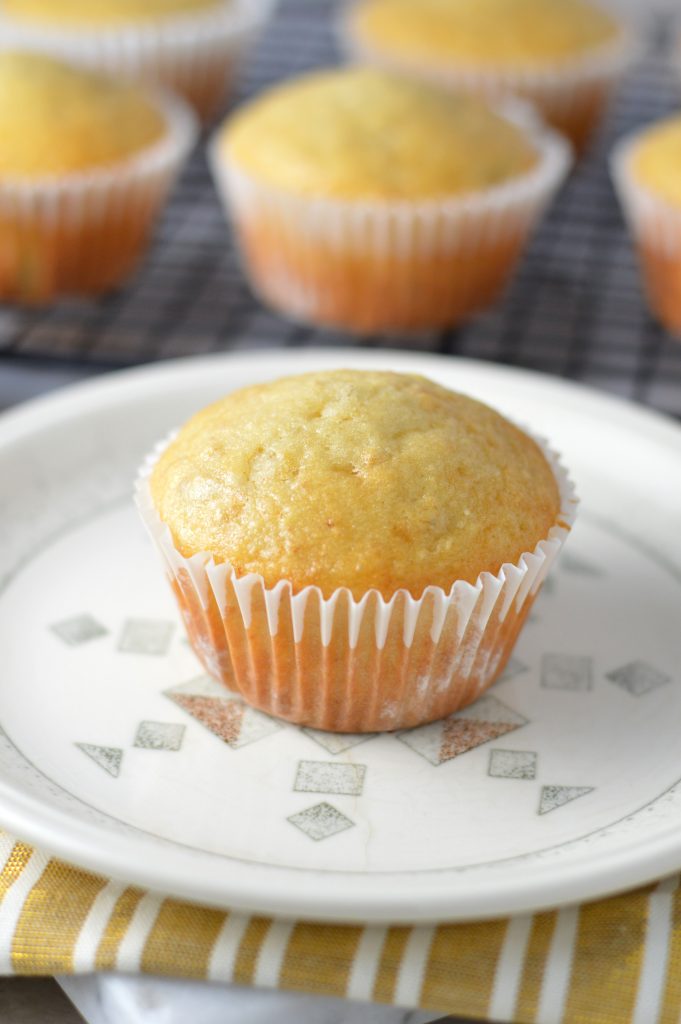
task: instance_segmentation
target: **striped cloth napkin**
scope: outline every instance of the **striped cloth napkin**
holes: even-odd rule
[[[678,876],[624,895],[581,906],[489,922],[410,927],[350,926],[280,921],[204,908],[113,882],[50,858],[0,831],[0,974],[41,975],[113,970],[215,980],[372,1001],[496,1021],[548,1024],[678,1024],[681,1014],[681,893]]]

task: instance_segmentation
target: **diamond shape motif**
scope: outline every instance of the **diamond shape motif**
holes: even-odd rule
[[[491,777],[530,780],[536,778],[537,753],[532,751],[522,751],[498,749],[493,749],[490,753],[488,773]]]
[[[633,696],[638,697],[646,694],[671,681],[671,676],[659,670],[645,661],[637,660],[624,665],[606,674],[605,677]]]
[[[273,734],[282,728],[281,723],[263,713],[251,708],[230,692],[221,684],[207,675],[203,675],[165,691],[165,695],[207,729],[233,749],[238,749]]]
[[[74,616],[51,625],[50,629],[66,644],[70,646],[79,646],[92,640],[108,634],[108,630],[97,621],[92,615],[87,613]]]
[[[120,652],[157,656],[165,655],[168,651],[174,627],[172,622],[144,619],[129,619],[124,623],[117,647]]]
[[[358,795],[362,793],[366,771],[366,765],[346,764],[331,762],[300,761],[297,768],[294,784],[294,790],[298,792],[313,792],[331,794]]]
[[[507,681],[529,670],[529,666],[527,665],[514,655],[509,658],[503,672],[499,678],[499,682]]]
[[[286,819],[314,841],[320,841],[353,827],[355,823],[331,805],[324,802],[310,807],[303,811],[290,816]]]
[[[454,713],[446,719],[397,734],[397,738],[434,765],[439,765],[481,745],[517,729],[528,723],[527,719],[517,713],[495,697],[488,695],[481,698],[474,704]]]
[[[548,689],[556,689],[577,692],[589,691],[592,687],[592,659],[588,656],[549,653],[544,655],[542,659],[541,676],[541,686]]]
[[[592,792],[595,787],[583,787],[554,785],[542,786],[538,814],[543,815]]]
[[[142,721],[138,727],[134,742],[134,746],[139,748],[157,750],[178,751],[181,747],[185,730],[185,725],[173,723],[164,723],[152,721]]]
[[[572,553],[566,551],[561,555],[560,562],[560,568],[570,573],[591,577],[601,577],[604,575],[602,569]]]
[[[332,733],[303,727],[302,731],[332,755],[337,755],[358,745],[376,737],[377,733],[364,733],[350,734]]]
[[[82,751],[101,768],[113,777],[118,777],[123,756],[123,751],[119,748],[95,745],[86,743],[76,743],[75,745]]]

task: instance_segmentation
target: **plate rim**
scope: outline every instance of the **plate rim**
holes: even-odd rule
[[[593,856],[590,874],[585,878],[583,860],[560,865],[560,890],[556,890],[556,869],[550,864],[533,864],[530,881],[506,889],[500,882],[450,894],[444,893],[447,868],[436,874],[440,885],[424,885],[421,877],[418,897],[390,892],[361,891],[358,885],[353,898],[335,893],[332,881],[336,872],[306,873],[320,880],[327,892],[307,882],[291,895],[285,881],[292,868],[252,864],[238,870],[218,854],[176,850],[148,868],[144,861],[131,863],[128,836],[108,833],[103,847],[101,825],[74,819],[67,811],[48,807],[38,797],[16,791],[9,782],[0,776],[0,825],[38,848],[91,871],[172,896],[239,911],[264,913],[276,917],[304,917],[310,920],[384,923],[484,919],[522,912],[532,912],[607,895],[651,881],[679,868],[681,861],[681,833],[672,827],[617,851],[602,851]],[[641,430],[652,442],[669,447],[681,458],[681,426],[671,417],[591,387],[535,371],[485,361],[414,351],[334,347],[285,350],[275,348],[183,358],[128,368],[60,388],[56,392],[30,400],[0,415],[0,450],[19,439],[41,431],[47,424],[92,414],[123,402],[126,391],[133,396],[192,376],[198,381],[215,369],[246,373],[264,357],[273,375],[332,366],[351,365],[428,372],[427,366],[452,373],[455,367],[495,379],[552,390],[571,404],[584,401],[592,413],[607,415],[609,422]],[[215,872],[185,872],[182,862],[198,858],[222,867]],[[217,876],[231,870],[234,876],[224,889]],[[381,874],[382,880],[414,877],[396,872]],[[263,874],[275,882],[263,887]],[[251,883],[241,875],[256,874]]]

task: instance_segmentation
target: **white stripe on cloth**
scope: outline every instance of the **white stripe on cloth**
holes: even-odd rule
[[[545,1024],[558,1024],[562,1022],[571,973],[574,954],[579,914],[579,907],[567,907],[559,911],[545,969],[540,998],[537,1020]]]
[[[370,1000],[372,996],[377,972],[383,947],[387,933],[387,928],[379,926],[367,926],[363,930],[353,962],[351,970],[346,994],[349,999],[362,1000]]]
[[[532,915],[514,917],[509,920],[497,965],[492,992],[486,1015],[493,1020],[505,1020],[513,1018],[529,940],[533,921]]]
[[[208,978],[212,980],[228,982],[233,979],[236,958],[242,939],[251,919],[249,915],[230,914],[226,919],[215,943],[208,968]]]
[[[156,920],[164,897],[155,894],[145,893],[136,906],[125,934],[119,946],[116,961],[116,966],[118,970],[129,972],[135,972],[139,970],[142,956],[146,942]]]
[[[258,956],[253,981],[254,985],[262,987],[274,987],[278,984],[280,971],[294,923],[290,921],[274,921],[270,927],[261,946]]]
[[[95,969],[95,957],[101,939],[118,900],[127,887],[118,883],[109,882],[97,895],[84,922],[75,945],[73,957],[73,973],[85,973]]]
[[[2,904],[2,914],[0,918],[0,975],[13,974],[11,955],[13,938],[26,900],[34,886],[40,879],[49,861],[48,857],[44,854],[34,851],[19,876],[5,894]]]
[[[663,998],[670,944],[674,893],[678,888],[680,880],[677,875],[663,880],[649,896],[647,924],[643,960],[639,979],[636,1003],[630,1024],[653,1024],[658,1018]]]
[[[395,990],[394,1003],[399,1006],[412,1007],[417,1007],[419,1004],[425,969],[435,933],[435,927],[418,926],[413,928],[406,945],[398,975]]]
[[[4,869],[8,862],[13,849],[16,843],[15,839],[4,832],[0,832],[0,872]]]

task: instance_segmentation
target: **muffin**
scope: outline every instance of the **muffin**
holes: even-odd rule
[[[330,731],[359,732],[404,728],[439,718],[476,699],[501,673],[537,592],[570,527],[576,506],[571,487],[553,455],[491,408],[420,377],[395,373],[337,370],[286,378],[235,392],[198,413],[145,463],[137,484],[138,508],[160,551],[193,646],[206,671],[257,708],[290,721]]]
[[[520,95],[532,101],[548,122],[570,138],[577,152],[582,152],[601,116],[614,85],[632,57],[632,38],[623,25],[588,0],[417,0],[361,0],[350,8],[341,28],[345,43],[353,57],[413,74],[454,89],[464,88],[488,96]]]
[[[36,53],[0,51],[0,245],[0,299],[40,304],[65,294],[98,294],[120,284],[135,267],[149,239],[156,217],[196,135],[194,117],[181,101],[157,95]]]
[[[292,318],[356,331],[420,331],[453,325],[494,300],[507,281],[536,220],[566,174],[570,154],[565,143],[533,122],[513,123],[519,113],[493,111],[485,101],[466,95],[454,95],[408,78],[369,68],[349,68],[310,73],[265,93],[236,112],[217,134],[210,150],[214,176],[235,225],[251,283],[266,303]]]
[[[681,115],[676,114],[620,141],[613,151],[611,169],[615,186],[637,248],[650,307],[654,314],[671,333],[681,336],[681,175]]]
[[[276,0],[0,0],[0,35],[12,45],[35,47],[68,60],[74,60],[113,75],[152,83],[176,92],[189,101],[204,121],[209,121],[218,113],[231,89],[240,62],[270,14]]]

